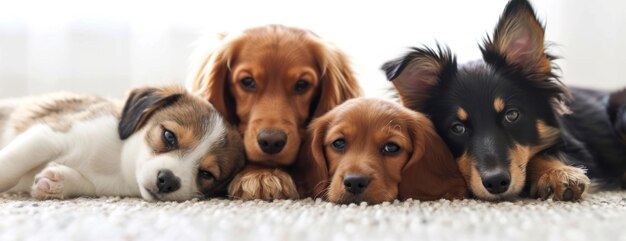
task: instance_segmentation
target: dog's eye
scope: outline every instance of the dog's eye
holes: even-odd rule
[[[301,93],[305,91],[309,88],[310,85],[309,82],[308,82],[304,80],[299,80],[295,83],[294,90],[297,93]]]
[[[505,120],[510,123],[512,123],[516,122],[519,118],[520,114],[518,110],[513,109],[506,112],[505,116]]]
[[[461,123],[456,123],[452,125],[451,130],[454,134],[458,135],[462,135],[465,134],[466,130],[466,127]]]
[[[344,139],[337,139],[331,143],[332,148],[336,150],[337,151],[341,152],[345,150],[346,142]]]
[[[177,147],[177,138],[175,134],[171,131],[167,129],[164,129],[162,135],[163,142],[171,149],[173,149]]]
[[[391,142],[387,142],[383,147],[382,152],[385,154],[395,154],[400,151],[400,146],[395,143]]]
[[[200,169],[198,172],[198,176],[203,179],[213,179],[214,177],[214,176],[211,172],[204,170]]]
[[[256,82],[253,78],[249,77],[246,77],[242,79],[241,78],[240,82],[243,88],[247,90],[252,91],[256,90]]]

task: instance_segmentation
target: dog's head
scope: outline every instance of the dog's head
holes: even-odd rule
[[[289,165],[295,160],[305,128],[310,119],[325,113],[345,100],[358,96],[361,91],[354,77],[344,54],[309,31],[277,25],[271,25],[249,29],[240,34],[228,36],[222,41],[222,45],[201,58],[201,63],[190,79],[193,91],[207,98],[231,123],[236,124],[243,135],[246,154],[249,161],[270,164]]]
[[[148,200],[185,200],[197,197],[208,197],[224,192],[229,181],[244,164],[243,146],[240,136],[205,99],[188,94],[184,89],[176,87],[166,87],[164,88],[137,88],[130,92],[123,109],[118,129],[120,137],[125,143],[122,155],[125,161],[136,163],[135,172],[142,197]]]
[[[360,202],[377,203],[393,200],[397,198],[405,199],[410,198],[425,200],[445,198],[463,198],[467,192],[465,182],[445,144],[436,133],[430,121],[421,114],[407,109],[398,104],[381,100],[365,98],[357,98],[346,102],[323,116],[313,121],[309,128],[310,165],[304,165],[304,172],[313,189],[313,196],[323,196],[330,201],[338,203]]]
[[[554,144],[560,137],[556,116],[566,110],[562,103],[569,94],[553,72],[552,56],[546,53],[544,47],[544,28],[537,19],[530,4],[523,0],[513,0],[506,7],[492,37],[486,39],[482,46],[483,60],[459,66],[449,49],[440,47],[436,50],[425,48],[417,48],[402,58],[386,63],[383,68],[394,85],[405,106],[430,116],[438,131],[457,159],[458,165],[474,195],[480,198],[492,200],[508,198],[519,194],[525,183],[527,163],[534,154]]]

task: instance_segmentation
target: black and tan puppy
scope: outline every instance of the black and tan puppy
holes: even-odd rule
[[[568,89],[559,80],[554,71],[553,56],[547,53],[544,43],[544,27],[538,20],[529,2],[524,0],[512,0],[507,5],[493,35],[485,40],[481,47],[483,59],[459,66],[450,50],[440,47],[436,50],[425,48],[416,48],[403,57],[387,63],[382,67],[397,90],[404,104],[411,109],[422,112],[431,118],[437,130],[452,151],[472,193],[478,198],[490,200],[510,199],[526,192],[532,197],[551,198],[555,200],[579,200],[590,183],[589,177],[614,179],[621,178],[626,168],[626,148],[624,144],[625,123],[624,110],[625,96],[624,92],[609,93],[579,89]]]

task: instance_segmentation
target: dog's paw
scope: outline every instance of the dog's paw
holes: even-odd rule
[[[585,175],[585,171],[583,169],[569,166],[565,166],[553,169],[548,171],[541,176],[535,185],[531,186],[531,193],[534,196],[545,200],[550,198],[556,201],[576,201],[580,200],[583,194],[590,184],[590,179]]]
[[[51,199],[63,199],[64,181],[65,178],[61,172],[56,165],[49,165],[39,173],[35,177],[34,183],[31,189],[31,196],[35,198],[40,200]]]
[[[264,200],[287,199],[298,199],[298,193],[294,182],[289,174],[282,170],[277,168],[258,168],[251,170],[245,170],[238,174],[229,185],[228,192],[232,198],[242,200],[253,200],[257,199]]]

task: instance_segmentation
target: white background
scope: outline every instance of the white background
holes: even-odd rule
[[[424,44],[431,46],[437,41],[450,46],[462,62],[481,57],[477,45],[487,33],[491,33],[506,1],[485,0],[369,1],[330,1],[326,0],[306,1],[114,1],[0,1],[0,98],[65,90],[120,97],[131,87],[148,84],[183,83],[189,64],[189,56],[193,48],[192,43],[204,34],[211,34],[272,23],[308,28],[342,48],[350,57],[366,94],[370,96],[384,96],[389,86],[380,68],[385,61],[399,56],[406,52],[408,47]],[[594,1],[584,0],[533,1],[538,14],[547,24],[547,39],[558,44],[553,50],[565,59],[559,61],[566,84],[607,89],[626,86],[625,70],[626,66],[626,1],[614,0]]]

